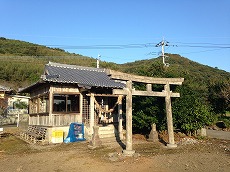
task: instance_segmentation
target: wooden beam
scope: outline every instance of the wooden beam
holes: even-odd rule
[[[162,92],[148,91],[142,91],[134,90],[133,88],[132,93],[132,95],[137,96],[155,96],[162,97],[166,97],[167,94],[166,93],[164,90]],[[127,93],[126,89],[120,90],[122,89],[114,89],[113,92],[113,94],[118,95],[127,95]],[[176,93],[170,92],[170,97],[180,97],[180,93]]]
[[[151,91],[153,92],[143,91],[133,90],[132,93],[132,95],[137,96],[150,96],[165,97],[166,95],[166,93],[164,92],[157,92]]]
[[[110,94],[94,94],[94,97],[118,97],[118,95]],[[87,96],[91,96],[91,93],[87,94],[85,95]],[[119,90],[119,89],[118,88],[118,90]]]
[[[178,85],[182,85],[182,83],[184,80],[184,78],[158,78],[142,76],[135,75],[119,72],[112,70],[108,70],[110,69],[106,70],[106,73],[113,79],[128,81],[129,80],[136,82],[152,84],[167,84]]]
[[[113,89],[113,94],[118,95],[127,95],[127,93],[126,89]]]

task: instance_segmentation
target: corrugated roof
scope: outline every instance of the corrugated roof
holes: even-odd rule
[[[45,72],[43,76],[42,74],[42,80],[45,81],[60,83],[73,83],[85,86],[96,87],[102,87],[119,88],[123,88],[126,86],[122,83],[111,79],[110,78],[106,73],[106,70],[104,69],[88,67],[79,66],[73,65],[69,65],[57,63],[49,62],[49,63],[45,65]]]

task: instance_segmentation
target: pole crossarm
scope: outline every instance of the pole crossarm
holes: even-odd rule
[[[184,78],[157,78],[142,76],[134,75],[125,73],[112,70],[108,69],[109,70],[106,70],[107,75],[108,75],[113,79],[126,81],[130,80],[136,82],[142,83],[157,84],[167,84],[178,85],[182,85],[182,83],[184,80]]]

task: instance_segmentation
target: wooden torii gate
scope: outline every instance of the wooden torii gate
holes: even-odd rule
[[[115,71],[111,70],[107,70],[107,74],[113,79],[126,81],[126,86],[123,90],[119,89],[115,89],[113,90],[113,94],[120,95],[125,95],[126,97],[126,149],[122,153],[128,156],[132,156],[135,152],[132,148],[132,96],[152,96],[165,97],[166,106],[167,126],[169,138],[169,143],[166,145],[171,148],[176,147],[178,147],[177,146],[174,141],[173,121],[172,117],[171,98],[172,97],[180,97],[180,93],[173,93],[170,89],[170,85],[181,85],[184,80],[184,78],[157,78],[141,76],[133,75],[125,73]],[[132,83],[134,82],[142,83],[146,84],[146,91],[144,91],[136,90],[132,88]],[[152,84],[163,84],[165,89],[160,92],[152,91]]]

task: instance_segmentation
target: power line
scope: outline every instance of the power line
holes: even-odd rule
[[[224,44],[220,43],[222,44],[212,43],[197,43],[199,42],[195,43],[194,42],[192,43],[188,43],[178,42],[174,42],[177,44],[176,47],[184,47],[199,48],[219,48],[226,49],[230,48],[230,44]]]
[[[198,53],[207,52],[214,51],[223,50],[219,48],[215,48],[217,49],[212,49],[199,51],[190,52],[180,53],[181,54],[191,54]]]
[[[183,42],[174,42],[172,43],[183,44],[198,44],[211,45],[221,45],[230,46],[230,44],[216,43],[210,43],[204,42],[206,43],[200,42],[195,42],[197,43],[191,42],[193,43]]]
[[[110,44],[104,45],[45,45],[50,47],[54,48],[52,47],[67,49],[118,49],[135,48],[146,48],[150,47],[155,43],[147,43],[143,44],[112,44],[108,45]]]
[[[52,48],[72,49],[120,49],[139,48],[147,48],[152,47],[155,45],[160,45],[162,42],[158,43],[146,43],[128,44],[108,44],[96,45],[98,44],[92,45],[63,45],[55,44],[39,45],[33,44],[35,45],[21,46],[24,47],[41,47],[46,46]],[[198,43],[191,42],[193,43],[183,42],[173,42],[171,43],[176,43],[176,45],[169,44],[169,42],[166,43],[168,44],[164,46],[177,47],[182,47],[201,48],[221,48],[226,49],[230,48],[230,44],[225,44],[219,43],[221,44],[213,43]]]
[[[197,45],[178,45],[178,47],[185,47],[198,48],[216,48],[225,49],[229,49],[230,47],[230,46],[213,46],[215,45],[211,46],[207,46]]]
[[[35,45],[37,44],[31,45],[26,45],[22,47],[42,47],[46,46],[55,49],[55,48],[66,49],[133,49],[146,48],[161,47],[161,55],[163,59],[163,64],[166,66],[170,65],[164,61],[166,57],[165,52],[168,48],[172,47],[176,47],[181,48],[179,47],[198,48],[202,49],[199,51],[197,51],[181,53],[179,54],[185,54],[200,53],[204,52],[221,50],[230,48],[230,44],[218,43],[198,42],[171,42],[174,44],[172,44],[167,41],[163,39],[161,42],[157,43],[153,43],[153,42],[149,43],[145,43],[125,44],[102,44],[96,45],[98,44],[92,45],[60,45],[56,44],[48,45]],[[147,54],[145,55],[160,55],[155,52],[151,52]],[[114,59],[114,57],[102,56],[103,57],[111,59]],[[118,57],[115,58],[118,59],[122,59],[124,58]],[[40,56],[38,57],[42,57],[44,56]],[[50,56],[53,57],[55,56]]]

